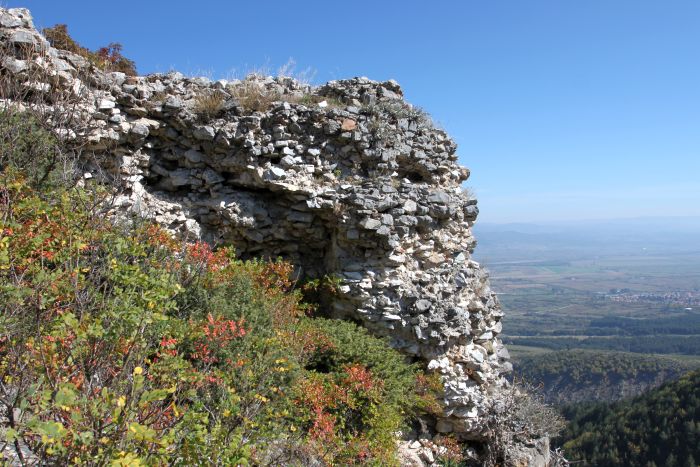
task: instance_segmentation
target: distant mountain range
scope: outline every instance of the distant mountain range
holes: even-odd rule
[[[476,253],[477,258],[487,258],[491,261],[513,261],[533,259],[572,258],[594,255],[700,253],[700,217],[646,217],[640,218],[572,221],[553,223],[515,223],[501,224],[476,222],[474,230],[478,243]]]

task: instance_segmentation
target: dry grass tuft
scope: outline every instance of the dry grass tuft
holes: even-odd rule
[[[237,102],[242,107],[247,111],[252,112],[258,111],[263,112],[269,109],[272,103],[281,99],[282,95],[276,90],[266,88],[263,84],[257,81],[257,75],[250,75],[246,79],[230,86],[229,91]]]
[[[202,120],[210,120],[219,117],[225,108],[225,98],[222,93],[214,91],[210,91],[197,95],[195,98],[192,111]]]

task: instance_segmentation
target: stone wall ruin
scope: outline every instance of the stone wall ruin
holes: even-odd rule
[[[445,389],[444,414],[433,428],[439,432],[453,432],[465,439],[481,439],[485,433],[484,417],[510,368],[507,352],[500,341],[502,311],[481,267],[471,256],[476,243],[471,230],[478,213],[476,202],[460,188],[470,172],[458,164],[455,143],[422,112],[404,101],[401,89],[394,81],[377,82],[364,78],[332,81],[316,88],[292,79],[252,76],[241,81],[212,81],[174,73],[136,77],[101,72],[79,55],[52,48],[32,26],[30,13],[21,9],[0,10],[0,35],[7,52],[2,58],[2,74],[28,86],[35,86],[33,69],[41,69],[47,78],[37,89],[60,88],[80,101],[74,109],[88,126],[69,135],[99,162],[85,168],[85,179],[103,171],[123,188],[114,208],[151,218],[177,233],[217,244],[233,244],[242,257],[282,257],[294,263],[304,277],[336,276],[341,279],[341,293],[333,299],[328,311],[334,316],[359,321],[375,334],[389,337],[393,346],[442,374]]]

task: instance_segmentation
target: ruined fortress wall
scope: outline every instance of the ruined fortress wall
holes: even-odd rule
[[[340,281],[339,293],[326,299],[329,314],[359,322],[376,334],[388,337],[395,348],[422,360],[427,368],[441,372],[445,389],[444,414],[435,427],[438,432],[454,432],[466,439],[478,439],[484,433],[484,416],[504,382],[503,373],[509,370],[508,355],[500,340],[502,311],[482,269],[471,257],[475,244],[471,228],[478,212],[476,202],[460,188],[470,172],[457,164],[456,144],[420,110],[405,102],[398,83],[355,78],[312,87],[289,78],[251,77],[241,81],[212,81],[174,73],[136,77],[102,72],[78,55],[52,48],[34,28],[26,9],[0,10],[0,35],[4,49],[1,73],[37,93],[59,90],[78,104],[70,108],[85,125],[63,135],[80,143],[92,166],[86,165],[85,179],[104,174],[121,188],[114,208],[121,212],[134,212],[156,221],[175,232],[217,244],[233,244],[241,257],[285,258],[297,266],[302,277],[336,276]]]

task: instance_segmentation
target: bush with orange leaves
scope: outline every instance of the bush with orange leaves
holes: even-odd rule
[[[56,24],[55,26],[43,29],[42,32],[52,47],[72,52],[85,58],[99,68],[108,72],[122,72],[129,76],[137,76],[137,71],[134,62],[122,55],[123,46],[119,43],[113,42],[104,47],[99,48],[97,51],[92,51],[80,45],[71,37],[66,24]]]
[[[185,244],[152,224],[122,226],[96,214],[86,193],[73,188],[41,192],[32,188],[20,170],[7,166],[0,175],[0,407],[5,435],[0,450],[27,464],[42,463],[55,465],[104,463],[195,464],[206,458],[223,464],[264,463],[293,464],[312,458],[331,464],[376,463],[389,466],[396,463],[394,434],[411,412],[414,401],[415,368],[405,363],[402,356],[354,324],[309,317],[310,306],[303,304],[287,262],[237,261],[231,248],[214,249],[203,243]]]

